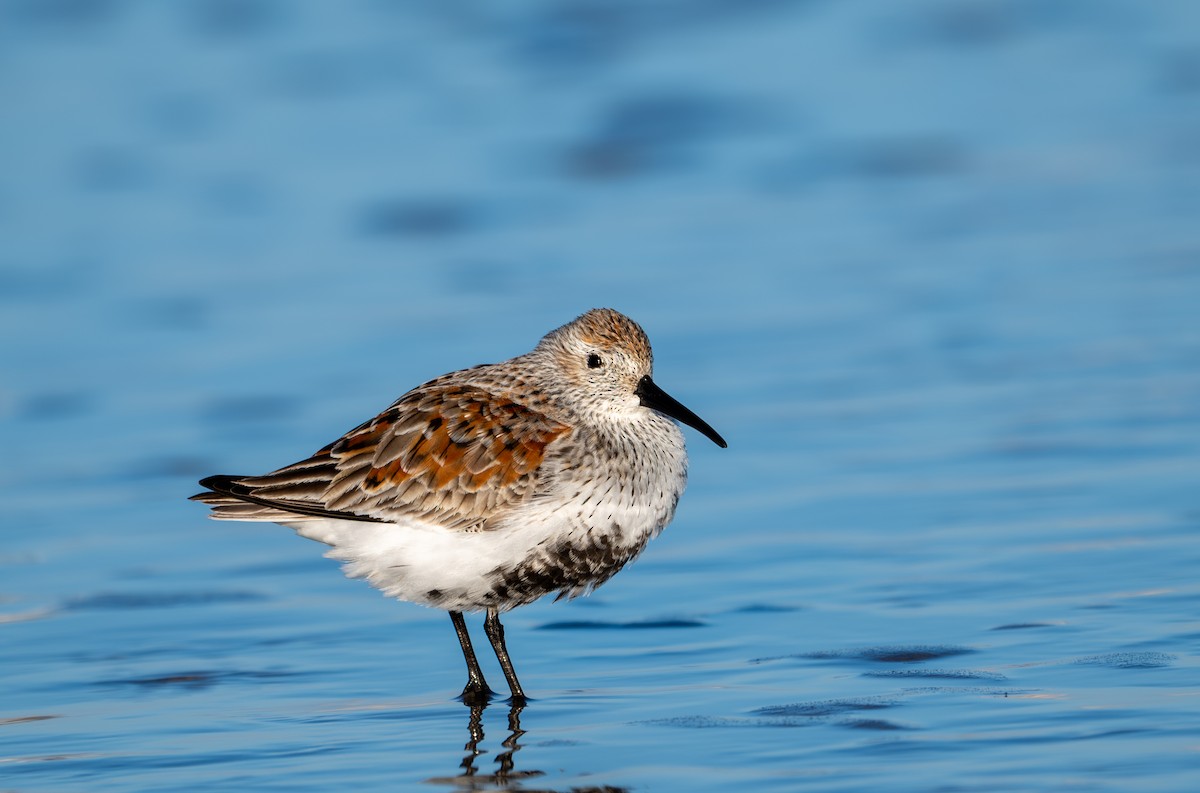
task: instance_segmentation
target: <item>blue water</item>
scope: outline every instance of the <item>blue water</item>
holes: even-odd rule
[[[193,0],[177,3],[8,0],[0,4],[0,775],[3,791],[366,790],[1194,791],[1200,784],[1200,9],[1185,0],[932,0],[913,3],[749,2],[280,3],[269,0]],[[547,330],[601,304],[633,315],[656,343],[656,379],[730,440],[724,451],[691,432],[691,483],[673,524],[642,558],[589,599],[524,607],[507,617],[509,646],[532,702],[518,713],[500,701],[474,712],[454,699],[466,676],[445,614],[383,599],[283,527],[215,523],[186,498],[207,473],[265,471],[310,453],[432,375],[525,352]]]

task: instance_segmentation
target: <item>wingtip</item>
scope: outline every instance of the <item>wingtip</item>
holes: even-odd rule
[[[238,496],[237,485],[238,477],[227,475],[212,475],[199,480],[199,485],[209,489],[189,497],[191,501],[208,502],[210,498],[216,495],[223,495]]]
[[[255,478],[229,475],[213,475],[200,480],[199,484],[209,490],[189,497],[189,499],[210,505],[214,509],[210,517],[225,520],[269,520],[277,523],[283,520],[302,520],[316,518],[327,518],[368,522],[387,522],[382,518],[327,509],[322,505],[292,501],[274,501],[257,496],[253,487],[245,484],[245,480]],[[238,505],[256,505],[268,509],[271,513],[257,516],[229,513],[226,508]]]

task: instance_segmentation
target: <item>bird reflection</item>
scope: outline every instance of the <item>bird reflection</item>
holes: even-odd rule
[[[428,779],[426,783],[452,786],[458,790],[473,791],[521,791],[525,793],[560,793],[549,788],[525,787],[524,782],[545,775],[543,770],[516,770],[514,756],[522,747],[520,740],[526,733],[521,727],[520,716],[526,705],[515,702],[509,706],[507,725],[508,735],[501,743],[503,750],[494,755],[495,770],[491,773],[485,773],[478,765],[479,759],[487,754],[487,750],[481,747],[485,736],[483,725],[483,715],[487,702],[469,704],[468,739],[464,747],[466,753],[460,764],[460,773],[452,777],[440,777]],[[571,793],[627,793],[627,789],[613,786],[587,786],[566,788]]]

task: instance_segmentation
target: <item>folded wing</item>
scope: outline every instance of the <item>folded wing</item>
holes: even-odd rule
[[[447,527],[468,530],[486,530],[488,517],[493,520],[530,497],[547,474],[543,467],[547,447],[570,428],[508,398],[475,386],[456,384],[429,384],[406,394],[384,412],[308,458],[265,475],[244,477],[216,476],[200,482],[211,489],[192,498],[214,506],[212,517],[219,519],[288,522],[328,518],[380,522],[427,518]]]

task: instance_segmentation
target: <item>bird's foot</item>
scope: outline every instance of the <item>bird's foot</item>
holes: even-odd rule
[[[493,699],[498,696],[496,692],[492,691],[485,683],[476,683],[472,681],[466,685],[458,698],[465,704],[472,707],[485,706]]]

